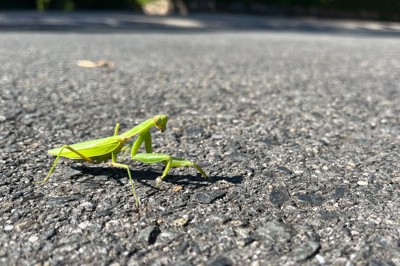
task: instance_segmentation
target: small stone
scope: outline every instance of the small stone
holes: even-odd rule
[[[334,220],[339,218],[339,216],[337,212],[331,211],[322,210],[318,213],[320,214],[320,218],[323,220]]]
[[[80,196],[66,196],[62,197],[54,197],[49,199],[48,202],[49,205],[54,205],[65,204],[65,203],[77,200],[82,197]]]
[[[172,187],[172,191],[174,192],[178,192],[182,190],[184,188],[182,187],[184,186],[176,185]]]
[[[157,239],[162,242],[165,243],[169,243],[175,239],[182,235],[182,233],[174,232],[176,231],[163,230],[160,234]]]
[[[80,185],[80,187],[84,190],[92,190],[99,189],[103,186],[97,182],[89,181],[85,181],[87,182],[82,182]]]
[[[237,241],[237,243],[238,245],[243,247],[248,245],[255,241],[255,240],[252,236],[248,236],[244,238]]]
[[[85,221],[81,223],[77,226],[82,229],[86,229],[88,227],[92,225],[89,221]]]
[[[182,198],[178,199],[175,203],[174,201],[173,207],[175,208],[178,208],[183,207],[187,205],[187,200]]]
[[[295,169],[294,174],[299,175],[303,174],[305,172],[302,170],[296,170]]]
[[[271,221],[257,228],[255,232],[257,236],[261,238],[271,242],[275,242],[279,240],[289,241],[295,233],[294,229],[289,225],[276,221]]]
[[[269,138],[271,139],[266,139],[262,140],[262,142],[268,145],[270,145],[279,146],[280,144],[278,140],[279,139],[273,138]]]
[[[293,249],[292,254],[291,252],[293,259],[297,262],[302,261],[307,259],[314,255],[319,249],[320,248],[320,244],[317,242],[310,241],[298,247]]]
[[[234,230],[237,235],[243,238],[245,238],[249,236],[250,234],[250,229],[246,228],[242,228],[238,227],[240,228],[235,228]]]
[[[65,168],[63,172],[64,177],[68,179],[75,176],[82,174],[82,172],[78,170],[71,168]]]
[[[325,258],[319,254],[318,253],[315,257],[318,261],[320,264],[325,264],[326,262]]]
[[[6,231],[12,231],[14,228],[14,226],[12,225],[5,225],[3,230]]]
[[[238,227],[245,226],[246,224],[246,222],[242,220],[235,220],[229,219],[228,221],[230,226],[234,227]]]
[[[186,134],[190,137],[197,137],[195,138],[201,137],[204,133],[204,129],[200,127],[191,127],[193,128],[188,128],[185,130]]]
[[[16,231],[20,232],[28,228],[29,228],[29,226],[33,223],[30,221],[23,221],[25,222],[21,222],[15,225],[15,227]]]
[[[357,183],[358,185],[363,186],[368,186],[368,181],[366,180],[359,180]]]
[[[5,202],[7,203],[3,203],[3,211],[4,213],[11,212],[12,208],[13,210],[13,206],[12,202]]]
[[[120,221],[118,220],[109,220],[109,221],[105,223],[104,228],[108,230],[114,230],[119,227],[120,227]]]
[[[19,191],[18,191],[14,193],[13,193],[11,197],[12,200],[15,200],[21,197],[22,195],[23,197],[23,192]]]
[[[52,238],[57,234],[57,230],[55,229],[51,229],[45,233],[45,238],[46,240],[50,240]]]
[[[219,198],[222,198],[227,192],[224,190],[215,190],[217,191],[205,192],[200,192],[195,194],[194,197],[199,203],[208,204],[212,203],[215,200]]]
[[[308,203],[312,205],[317,206],[322,204],[324,200],[324,197],[320,195],[312,193],[308,194],[302,194],[297,196],[298,200],[302,202]]]
[[[272,204],[277,208],[280,208],[284,203],[290,199],[290,197],[286,189],[282,187],[281,188],[277,188],[272,191],[269,196],[269,199]]]
[[[161,232],[158,226],[152,225],[150,225],[141,231],[138,237],[141,242],[148,245],[152,245],[156,242],[157,238],[157,237]]]
[[[218,256],[207,265],[210,266],[229,266],[233,265],[232,261],[228,258],[224,256],[220,255]]]
[[[29,237],[28,240],[30,243],[34,243],[38,241],[39,239],[39,237],[35,235],[33,235]]]
[[[94,206],[93,203],[89,202],[84,202],[82,203],[78,206],[86,210],[90,211],[94,210]]]
[[[292,170],[289,169],[283,166],[278,166],[277,169],[277,171],[281,172],[285,174],[291,174],[293,173]]]
[[[336,187],[335,194],[333,196],[336,198],[340,198],[344,197],[344,196],[346,192],[346,188],[342,187],[338,187],[337,189]]]
[[[179,218],[174,220],[172,223],[174,226],[179,227],[183,227],[187,225],[189,221],[189,217],[186,216],[186,217]]]
[[[98,211],[95,212],[96,216],[102,217],[103,216],[112,216],[113,212],[109,209],[107,209]]]

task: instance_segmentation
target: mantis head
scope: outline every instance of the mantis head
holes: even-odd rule
[[[168,119],[166,115],[158,115],[154,117],[153,116],[153,120],[157,128],[163,133],[165,132]]]

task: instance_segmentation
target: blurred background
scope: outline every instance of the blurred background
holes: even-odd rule
[[[310,16],[336,18],[349,18],[375,20],[400,21],[400,0],[111,0],[11,0],[0,0],[0,10],[36,10],[42,12],[51,10],[56,11],[69,11],[107,10],[136,12],[151,15],[168,15],[172,14],[187,15],[188,13],[203,12],[215,13],[216,12],[233,13],[256,14],[298,16]]]

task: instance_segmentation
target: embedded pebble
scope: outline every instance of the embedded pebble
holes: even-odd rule
[[[265,224],[258,227],[255,232],[260,238],[265,239],[269,241],[275,242],[280,240],[289,241],[295,233],[294,229],[289,225],[276,221],[270,221]]]
[[[189,221],[189,217],[183,217],[181,218],[176,219],[171,223],[175,226],[178,227],[182,227],[187,225]]]
[[[225,190],[215,190],[217,191],[205,192],[200,192],[195,194],[194,197],[198,203],[209,204],[213,202],[215,200],[223,197],[228,192]]]
[[[141,231],[138,237],[141,242],[148,245],[153,245],[156,241],[158,236],[161,232],[158,226],[152,225],[150,225]]]
[[[92,225],[90,221],[85,221],[81,223],[77,226],[81,229],[85,229],[91,226]]]
[[[219,255],[209,263],[208,262],[207,266],[230,266],[234,265],[232,261],[227,257],[222,255]]]
[[[277,188],[270,192],[269,198],[270,202],[277,208],[280,208],[284,203],[290,199],[290,197],[287,191],[287,189],[283,188]]]
[[[28,240],[30,243],[34,243],[38,241],[39,239],[39,237],[35,235],[33,235],[29,237]]]
[[[367,180],[361,180],[357,181],[357,184],[361,186],[368,186],[368,184],[369,184]]]
[[[311,241],[307,242],[298,247],[294,248],[292,252],[291,253],[292,258],[297,262],[299,262],[307,259],[315,254],[315,252],[317,252],[320,247],[320,244],[317,242],[316,242]]]
[[[14,228],[14,226],[12,225],[5,225],[3,229],[5,231],[12,231]]]
[[[302,194],[297,196],[298,200],[302,202],[317,206],[322,204],[324,201],[325,200],[323,196],[316,194],[311,193],[309,194]]]

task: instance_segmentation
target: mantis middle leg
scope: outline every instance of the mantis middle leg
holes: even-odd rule
[[[116,162],[117,154],[118,153],[114,152],[112,154],[112,160],[110,164],[113,166],[126,169],[128,174],[132,190],[133,195],[135,199],[136,207],[139,207],[139,200],[137,196],[135,191],[134,182],[132,178],[129,166],[125,164],[118,163]]]

